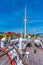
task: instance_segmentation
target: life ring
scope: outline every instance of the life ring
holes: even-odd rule
[[[8,52],[7,54],[7,51],[3,48],[0,47],[0,50],[4,52],[9,58],[10,62],[11,65],[15,65],[15,63],[13,59],[12,58]]]

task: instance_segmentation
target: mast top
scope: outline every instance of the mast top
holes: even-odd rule
[[[27,10],[26,9],[27,9],[25,4],[25,12],[24,22],[27,22]]]
[[[26,4],[25,6],[25,20],[26,18]]]

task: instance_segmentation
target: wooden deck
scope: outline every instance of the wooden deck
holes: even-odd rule
[[[6,56],[1,57],[0,60],[0,65],[11,65],[10,62],[9,58],[5,55]]]
[[[34,45],[31,47],[26,48],[27,51],[29,52],[29,58],[28,59],[24,56],[24,58],[20,54],[19,55],[22,58],[22,61],[23,59],[26,59],[23,61],[24,62],[24,65],[43,65],[43,50],[42,49],[37,48]],[[6,56],[3,56],[2,58],[0,58],[0,60],[2,59],[2,61],[0,61],[0,65],[10,65],[10,61],[8,61],[9,59],[6,59],[7,57]],[[34,53],[34,49],[36,49],[36,53]],[[25,64],[25,60],[27,64]],[[5,63],[3,64],[3,63]],[[18,51],[18,50],[17,50]],[[18,52],[19,53],[19,52]],[[2,61],[3,61],[3,62]],[[8,64],[9,63],[9,64]]]
[[[30,55],[29,53],[29,58],[27,59],[26,60],[28,64],[29,65],[43,65],[43,50],[41,49],[39,49],[33,46],[33,47],[28,48],[25,50],[29,51]],[[34,49],[36,49],[36,53],[34,53]]]

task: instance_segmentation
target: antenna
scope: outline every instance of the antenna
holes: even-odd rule
[[[25,19],[26,17],[26,4],[25,6]]]

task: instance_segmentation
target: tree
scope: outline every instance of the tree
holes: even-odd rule
[[[4,38],[2,37],[4,36],[0,35],[0,39]]]

